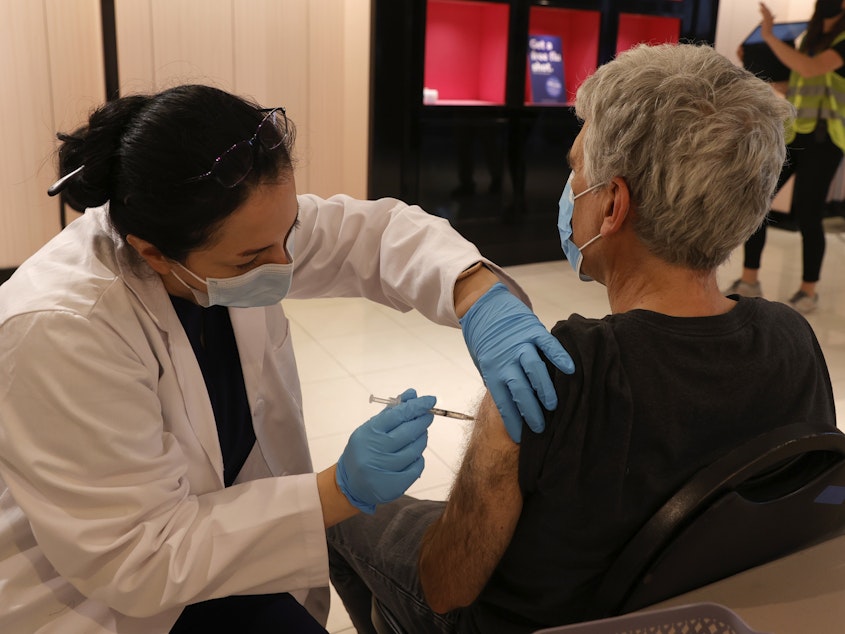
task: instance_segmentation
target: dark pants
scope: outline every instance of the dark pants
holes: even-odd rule
[[[433,612],[426,602],[420,585],[417,565],[421,540],[426,530],[442,513],[445,503],[415,499],[407,496],[378,507],[375,515],[358,515],[327,530],[330,573],[331,580],[359,634],[375,634],[370,616],[372,600],[374,595],[406,632],[417,634],[441,634],[455,631],[456,612],[441,615]]]
[[[803,282],[818,282],[826,244],[822,222],[828,190],[844,154],[830,139],[824,123],[820,122],[817,130],[809,134],[799,134],[787,148],[787,159],[778,180],[777,191],[795,173],[795,179],[790,213],[797,222],[802,236]],[[766,238],[766,221],[745,244],[744,268],[759,270],[761,257]]]
[[[326,630],[288,593],[279,594],[232,596],[190,605],[184,609],[178,620],[170,630],[170,634],[191,634],[215,632],[228,632],[242,634],[327,634]]]

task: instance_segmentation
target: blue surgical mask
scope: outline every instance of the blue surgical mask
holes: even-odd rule
[[[204,307],[215,305],[234,307],[260,307],[267,306],[280,302],[287,294],[291,286],[293,269],[293,240],[291,235],[286,244],[287,255],[291,258],[290,263],[284,264],[268,263],[257,267],[241,275],[225,278],[201,278],[185,267],[177,262],[177,264],[196,280],[206,284],[208,292],[206,293],[190,286],[173,271],[174,277],[190,290],[198,304]]]
[[[579,197],[601,186],[601,184],[595,185],[586,189],[577,195],[573,194],[571,186],[573,171],[569,176],[559,202],[559,210],[558,227],[563,251],[571,266],[582,281],[592,281],[592,278],[580,272],[583,258],[582,250],[600,238],[601,234],[595,236],[579,248],[572,240],[572,217],[575,200]]]

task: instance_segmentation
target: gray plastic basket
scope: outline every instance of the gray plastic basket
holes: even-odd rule
[[[724,606],[713,603],[698,603],[631,614],[605,619],[539,630],[534,634],[767,634],[752,629],[736,614]]]

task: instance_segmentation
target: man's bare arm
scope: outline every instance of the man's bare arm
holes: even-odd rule
[[[472,603],[486,584],[510,541],[522,508],[522,498],[518,483],[518,466],[519,446],[510,439],[489,392],[482,402],[468,447],[443,514],[424,535],[419,560],[420,579],[426,599],[434,611],[441,613]]]

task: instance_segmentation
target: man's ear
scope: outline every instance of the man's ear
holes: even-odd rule
[[[604,236],[611,235],[620,231],[632,211],[631,206],[630,191],[624,178],[620,177],[614,177],[610,182],[609,187],[613,195],[609,207],[605,212],[601,228],[601,234]]]
[[[172,268],[170,261],[162,254],[160,250],[151,243],[132,234],[126,236],[126,240],[147,263],[154,270],[161,275],[168,275]]]

